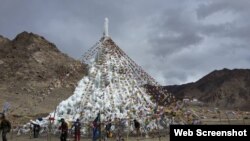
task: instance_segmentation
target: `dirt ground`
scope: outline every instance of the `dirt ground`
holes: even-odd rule
[[[250,125],[250,119],[239,120],[235,119],[227,120],[229,119],[204,119],[202,120],[203,124],[210,125],[215,125],[213,124],[218,125]]]
[[[56,141],[60,141],[60,140],[59,136],[52,136],[51,140],[50,140],[46,137],[32,138],[31,139],[28,135],[18,136],[12,136],[12,138],[9,134],[8,137],[8,141]],[[125,141],[169,141],[169,136],[165,136],[167,137],[161,137],[160,139],[155,137],[156,138],[139,138],[131,137],[127,139],[125,137]],[[89,138],[82,138],[81,141],[93,141]],[[108,139],[107,141],[116,141],[115,138],[110,138],[112,139]],[[71,138],[70,137],[68,141],[75,141],[73,140],[75,139]]]
[[[42,135],[38,138],[30,138],[30,136],[29,135],[25,135],[17,136],[17,135],[13,133],[12,135],[10,134],[8,134],[8,141],[56,141],[60,141],[60,139],[59,135],[52,135],[51,140],[49,140],[47,136],[46,135]],[[230,125],[228,124],[235,125],[250,125],[250,119],[247,119],[243,121],[241,120],[230,120],[230,121],[226,119],[205,119],[207,120],[203,120],[203,123],[208,125],[215,124],[219,125],[223,124]],[[129,137],[128,140],[125,136],[125,141],[169,141],[169,137],[167,134],[166,136],[159,138],[158,137],[158,136],[146,138],[144,137],[135,138],[137,137]],[[82,138],[81,141],[91,141],[91,138]],[[116,141],[115,138],[110,138],[112,139],[108,139],[107,141]],[[74,141],[74,140],[71,136],[68,141]]]

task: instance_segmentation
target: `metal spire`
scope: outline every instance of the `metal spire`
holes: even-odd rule
[[[104,27],[104,34],[103,32],[104,36],[104,37],[108,37],[109,36],[108,31],[108,22],[109,22],[107,17],[105,18]]]

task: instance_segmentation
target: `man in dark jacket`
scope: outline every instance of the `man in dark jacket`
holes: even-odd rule
[[[0,126],[0,130],[2,130],[2,141],[7,141],[6,135],[8,134],[6,133],[9,133],[11,129],[11,124],[6,118],[5,120],[5,116],[6,115],[2,114]]]
[[[135,126],[137,137],[139,135],[140,131],[140,124],[135,118],[134,120],[134,128]]]
[[[40,125],[35,123],[33,125],[33,132],[34,138],[38,138],[40,130]]]
[[[62,117],[61,122],[61,126],[59,128],[61,131],[61,136],[60,137],[61,141],[66,141],[67,140],[68,130],[68,126],[64,119]]]
[[[75,141],[80,141],[80,136],[81,124],[78,118],[75,123],[74,121],[74,123],[72,127],[73,129],[74,127],[75,133],[74,131],[75,137]]]

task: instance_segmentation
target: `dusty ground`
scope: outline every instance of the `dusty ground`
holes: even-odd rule
[[[224,119],[219,120],[221,119],[205,119],[203,120],[202,120],[204,124],[210,125],[213,124],[219,125],[223,124],[224,125],[250,125],[250,119],[240,120],[232,119],[234,120],[230,119],[232,120]]]
[[[53,135],[50,140],[48,138],[46,135],[42,135],[38,138],[34,139],[35,138],[30,138],[30,136],[28,135],[24,135],[18,136],[15,134],[8,134],[8,139],[9,141],[58,141],[60,140],[59,135]],[[250,125],[250,119],[248,119],[244,120],[244,122],[241,120],[232,120],[228,121],[227,119],[220,119],[222,120],[216,119],[206,119],[202,121],[204,122],[202,123],[207,124],[218,124],[216,125],[223,124],[241,125]],[[159,140],[158,136],[146,138],[144,137],[135,138],[137,137],[129,137],[128,139],[125,136],[125,140],[130,141],[169,141],[169,136],[167,135],[163,137],[162,136]],[[87,141],[91,141],[91,139],[89,138],[83,138],[80,140]],[[107,141],[115,141],[115,138],[112,138]],[[73,141],[73,137],[69,138],[69,141]]]
[[[8,137],[9,141],[59,141],[60,140],[59,136],[53,136],[50,140],[46,137],[41,137],[34,139],[35,138],[31,138],[27,135],[20,136],[16,137],[18,136],[12,136],[11,138],[10,134]],[[128,140],[127,141],[169,141],[169,136],[165,136],[167,137],[161,137],[160,139],[155,137],[156,138],[138,138],[132,137],[128,138]],[[85,141],[91,141],[91,139],[89,138],[83,138],[80,140]],[[110,138],[112,139],[108,139],[108,141],[115,141],[115,138]],[[73,141],[74,140],[73,138],[69,138],[69,141]],[[124,139],[126,140],[126,138]]]

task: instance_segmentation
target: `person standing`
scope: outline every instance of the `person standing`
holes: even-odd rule
[[[11,122],[10,124],[9,120],[6,119],[4,114],[2,114],[0,126],[0,130],[2,130],[2,141],[7,141],[6,135],[8,134],[6,133],[9,133],[11,129]]]
[[[98,138],[100,138],[101,130],[100,114],[101,113],[98,113],[96,118],[95,119],[92,123],[93,129],[92,128],[93,132],[93,136],[92,137],[93,141],[97,141]]]
[[[80,141],[80,135],[81,131],[80,133],[81,128],[81,124],[79,119],[77,119],[76,122],[75,121],[72,127],[73,128],[74,126],[75,133],[74,131],[75,137],[75,141]]]
[[[33,128],[34,138],[38,138],[38,137],[40,130],[40,125],[35,123],[33,126]]]
[[[108,138],[112,137],[111,128],[112,124],[111,119],[109,119],[107,124],[106,125],[105,129],[106,131],[106,137]]]
[[[68,132],[68,126],[64,119],[62,117],[61,122],[61,126],[59,128],[61,131],[61,136],[60,137],[61,141],[66,141],[67,140]]]
[[[137,136],[139,136],[140,132],[140,124],[135,118],[134,120],[134,128],[135,126]]]
[[[124,140],[122,136],[123,136],[123,133],[125,129],[125,124],[124,120],[123,120],[119,118],[116,120],[116,126],[115,124],[117,132],[116,139],[116,141],[123,141]]]

